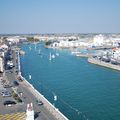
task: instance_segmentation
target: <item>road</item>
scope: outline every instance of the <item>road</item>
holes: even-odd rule
[[[8,107],[3,106],[3,101],[8,100],[13,100],[13,98],[11,97],[9,97],[1,99],[0,104],[0,109],[2,106],[2,110],[0,110],[0,114],[5,114],[19,112],[25,112],[27,107],[27,104],[32,102],[33,104],[33,108],[35,112],[36,114],[37,112],[36,118],[35,116],[35,120],[56,120],[56,118],[45,108],[44,104],[40,106],[38,105],[36,101],[37,99],[34,94],[29,91],[28,87],[25,83],[25,81],[21,82],[19,82],[19,86],[18,87],[6,88],[10,90],[8,91],[12,91],[13,89],[17,91],[17,93],[23,93],[18,95],[21,97],[21,98],[23,102],[22,103],[18,103],[18,104],[14,106]],[[5,79],[7,79],[10,83],[12,85],[14,80],[18,81],[16,77],[17,77],[16,74],[17,76],[16,71],[17,66],[16,59],[16,53],[17,52],[13,51],[13,60],[12,60],[15,67],[14,67],[10,70],[6,70],[5,73]],[[11,74],[10,72],[11,70]]]

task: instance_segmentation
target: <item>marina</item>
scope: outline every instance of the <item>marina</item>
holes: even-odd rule
[[[14,0],[7,1],[1,0],[0,5],[0,10],[1,16],[0,27],[0,120],[120,120],[120,13],[119,15],[120,7],[120,0],[114,0],[73,0],[22,0],[18,1]]]
[[[30,51],[29,49],[29,45],[23,45],[22,48],[26,53],[26,55],[21,57],[21,60],[22,74],[34,87],[38,91],[43,95],[44,95],[46,99],[63,113],[68,119],[73,120],[85,120],[89,119],[94,120],[102,120],[100,119],[108,120],[113,117],[113,120],[118,120],[116,119],[120,117],[119,114],[119,87],[120,83],[119,78],[120,77],[119,72],[96,66],[88,63],[87,58],[83,58],[77,57],[73,55],[72,56],[70,51],[66,49],[62,50],[46,49],[43,44],[39,43],[36,45],[36,49],[41,49],[43,57],[41,58],[38,54],[34,48],[34,45],[30,44],[30,45],[32,49]],[[59,53],[59,57],[56,56],[55,59],[51,60],[51,62],[49,62],[49,57],[50,53],[56,55],[54,54]],[[28,79],[30,74],[31,74],[32,78],[31,80]],[[35,65],[34,63],[36,63],[36,67]],[[26,63],[27,60],[27,65]],[[117,109],[112,109],[115,108]]]

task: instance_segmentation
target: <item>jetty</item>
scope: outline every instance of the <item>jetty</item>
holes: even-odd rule
[[[96,58],[90,57],[89,59],[88,57],[88,62],[93,64],[105,67],[116,70],[120,71],[120,65],[116,65],[109,62],[102,61]]]
[[[80,54],[74,54],[78,57],[81,57],[88,58],[92,56],[92,54],[84,54],[78,53]]]

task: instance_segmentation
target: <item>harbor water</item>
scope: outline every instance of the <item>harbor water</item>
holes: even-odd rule
[[[22,49],[27,53],[23,56],[21,56],[21,64],[22,74],[38,91],[42,94],[57,108],[67,117],[71,120],[119,120],[120,118],[120,72],[106,68],[94,65],[87,62],[87,58],[83,58],[77,57],[71,54],[72,53],[68,50],[63,50],[49,49],[44,47],[43,43],[38,43],[37,45],[30,43],[31,44],[26,44],[22,45]],[[50,59],[50,55],[54,55],[54,57]],[[28,78],[30,77],[31,79]]]

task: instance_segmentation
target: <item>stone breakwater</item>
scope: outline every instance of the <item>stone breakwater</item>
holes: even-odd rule
[[[88,58],[88,62],[94,64],[105,67],[109,68],[120,71],[120,66],[118,65],[116,65],[102,61],[94,58]]]
[[[24,82],[24,85],[25,83],[28,87],[28,88],[33,95],[38,99],[39,99],[43,102],[45,107],[56,119],[61,120],[70,120],[65,116],[56,108],[41,94],[33,87],[34,86],[30,84],[21,74],[20,61],[20,57],[18,52],[18,67],[19,71],[18,69],[19,73],[18,73],[21,78]]]

